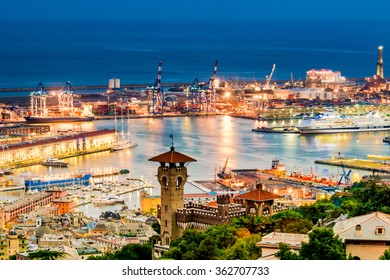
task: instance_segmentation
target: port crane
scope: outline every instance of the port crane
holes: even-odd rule
[[[214,108],[212,110],[212,111],[216,112],[216,91],[215,86],[216,74],[218,66],[218,60],[216,60],[214,66],[213,75],[210,79],[208,83],[208,86],[210,94],[209,93],[210,107]],[[207,111],[209,111],[209,103],[207,103]]]
[[[218,65],[218,60],[216,60],[214,66],[213,76],[209,80],[207,83],[201,82],[196,78],[193,82],[189,88],[190,95],[186,98],[190,105],[188,110],[193,112],[198,111],[209,111],[212,106],[214,111],[216,110],[216,94],[214,82],[215,82],[217,69]]]
[[[202,98],[203,86],[205,86],[201,83],[199,81],[196,77],[193,82],[189,88],[190,94],[188,97],[189,99],[190,105],[188,109],[188,110],[192,112],[201,111],[202,107]]]
[[[231,178],[231,174],[226,172],[229,158],[227,158],[223,167],[221,171],[221,172],[218,173],[217,176],[222,179],[226,179]]]
[[[270,75],[266,76],[266,81],[264,89],[266,90],[270,89],[270,85],[269,85],[271,80],[276,67],[276,64],[273,64],[272,71],[271,69]]]
[[[148,108],[149,113],[155,114],[159,113],[163,114],[164,104],[164,95],[163,90],[161,86],[162,64],[162,61],[159,61],[158,68],[158,72],[157,77],[153,86],[147,88],[148,100],[148,104],[149,104]]]
[[[31,92],[30,97],[31,107],[30,105],[31,115],[36,116],[47,117],[48,113],[48,110],[46,106],[46,99],[51,96],[49,96],[45,88],[42,83],[43,82],[39,82],[38,86],[36,87],[35,91]]]
[[[73,103],[74,105],[73,99],[75,95],[74,91],[70,83],[70,81],[66,81],[65,85],[58,95],[58,106],[62,114],[65,112],[73,113]]]
[[[346,185],[350,183],[350,177],[351,171],[350,169],[347,173],[346,171],[343,163],[341,160],[341,165],[343,173],[342,173],[337,185],[337,186],[341,186],[340,185],[344,177],[344,181]]]

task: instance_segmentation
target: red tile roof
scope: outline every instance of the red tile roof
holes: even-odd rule
[[[235,199],[246,199],[244,200],[259,202],[272,200],[276,199],[281,198],[281,196],[274,194],[270,192],[258,189],[251,191],[235,197]]]
[[[181,153],[175,151],[173,146],[172,148],[171,146],[171,150],[167,152],[151,158],[150,157],[149,161],[161,162],[170,163],[177,163],[192,162],[196,162],[196,160],[192,158]]]

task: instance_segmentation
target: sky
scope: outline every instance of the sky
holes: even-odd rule
[[[374,0],[370,1],[354,0],[270,0],[266,1],[262,0],[136,0],[53,0],[9,0],[0,2],[0,19],[7,21],[14,19],[19,21],[40,20],[62,20],[66,19],[81,20],[109,20],[132,21],[187,21],[191,22],[202,21],[250,21],[275,19],[294,20],[312,20],[316,19],[325,20],[385,20],[390,19],[390,0]]]

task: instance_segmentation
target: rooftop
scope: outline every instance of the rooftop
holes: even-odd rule
[[[171,150],[167,152],[151,158],[150,157],[149,161],[161,162],[168,163],[177,163],[192,162],[196,162],[196,160],[188,156],[181,153],[175,151],[175,149],[172,145]]]
[[[259,202],[273,200],[281,198],[281,196],[274,194],[270,192],[259,189],[255,189],[255,190],[236,196],[235,199],[243,199],[249,201],[254,201]]]

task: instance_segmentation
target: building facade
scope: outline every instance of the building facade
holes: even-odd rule
[[[49,138],[39,140],[22,142],[8,145],[2,147],[2,152],[0,156],[0,166],[16,166],[26,164],[38,163],[49,157],[67,157],[111,149],[113,144],[116,142],[116,130],[112,130],[104,129],[104,130],[85,132],[69,135],[65,135]]]

